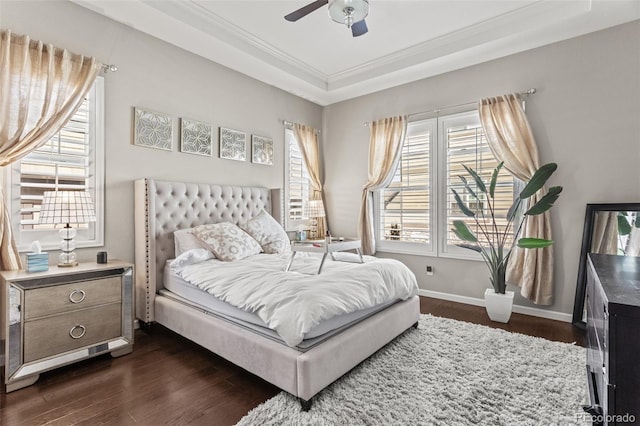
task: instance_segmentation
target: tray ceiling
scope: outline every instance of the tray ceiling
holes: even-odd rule
[[[284,21],[284,15],[310,2],[306,0],[275,1],[271,0],[157,0],[71,0],[77,4],[230,68],[319,104],[325,105],[479,63],[634,20],[640,19],[640,0],[370,0],[370,13],[366,20],[370,31],[361,37],[354,38],[346,27],[330,20],[326,5],[295,23]]]

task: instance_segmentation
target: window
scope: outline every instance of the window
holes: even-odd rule
[[[285,136],[286,156],[285,163],[286,167],[285,176],[285,229],[290,230],[295,230],[297,226],[306,223],[306,205],[310,197],[310,182],[308,172],[293,130],[289,129],[285,129]]]
[[[39,240],[45,249],[58,249],[60,238],[53,225],[39,225],[38,219],[44,192],[55,190],[77,190],[90,192],[95,205],[97,222],[77,226],[78,233],[75,239],[77,247],[89,247],[103,245],[103,189],[104,185],[103,108],[104,97],[103,78],[99,77],[76,113],[63,129],[42,146],[16,162],[11,167],[10,191],[11,195],[11,212],[16,241],[20,251],[28,251],[33,241]]]
[[[498,162],[489,149],[477,111],[409,122],[398,168],[390,184],[379,192],[378,212],[378,245],[381,250],[448,257],[479,258],[475,252],[458,247],[457,237],[450,231],[454,220],[460,219],[465,221],[471,230],[475,230],[475,222],[460,212],[450,187],[454,187],[466,203],[481,210],[488,208],[481,195],[477,201],[466,189],[458,176],[465,176],[476,194],[475,184],[464,168],[463,164],[475,170],[487,183]],[[503,227],[507,225],[506,214],[514,198],[514,179],[503,169],[497,184],[495,205]]]
[[[436,121],[434,119],[409,123],[398,166],[391,182],[388,187],[380,191],[380,249],[391,248],[406,250],[419,250],[429,252],[434,251],[432,232],[431,198],[432,190],[431,163],[432,143],[436,135]],[[393,245],[386,245],[386,241],[393,242]]]

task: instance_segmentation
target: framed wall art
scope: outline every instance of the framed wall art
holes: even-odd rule
[[[241,161],[246,161],[246,134],[243,132],[226,128],[220,127],[220,141],[219,154],[220,158]]]
[[[211,156],[213,147],[212,142],[212,126],[209,124],[184,118],[181,118],[180,123],[180,150],[182,152],[207,156]]]
[[[254,135],[252,135],[252,163],[266,165],[273,165],[273,140],[270,138]]]
[[[148,147],[165,150],[172,150],[173,133],[172,118],[170,115],[137,107],[134,107],[134,145]]]

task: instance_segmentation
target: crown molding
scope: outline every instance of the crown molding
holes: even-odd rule
[[[640,19],[640,1],[621,0],[614,3],[607,0],[578,0],[572,1],[540,0],[501,15],[356,66],[328,75],[257,37],[193,1],[103,0],[70,0],[76,4],[241,73],[323,106],[480,63],[627,22]]]
[[[505,38],[521,32],[552,25],[578,15],[591,12],[591,0],[582,0],[570,2],[555,2],[547,0],[532,3],[504,14],[398,51],[374,60],[329,76],[327,82],[329,92],[365,80],[376,78],[393,72],[460,52],[497,40]]]
[[[162,12],[186,25],[193,27],[214,38],[230,45],[246,54],[251,55],[282,70],[298,77],[326,91],[328,76],[322,72],[290,55],[216,14],[200,4],[193,2],[153,1],[155,2],[145,2],[148,6]]]
[[[244,53],[258,58],[315,86],[328,92],[380,76],[464,50],[519,32],[552,24],[591,10],[591,0],[576,0],[571,2],[543,0],[532,4],[528,4],[505,14],[418,44],[354,67],[329,75],[295,58],[209,10],[196,2],[143,2],[146,4],[172,17],[236,48]]]

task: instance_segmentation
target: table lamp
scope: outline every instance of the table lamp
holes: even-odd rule
[[[89,193],[84,191],[45,191],[38,222],[40,224],[66,225],[58,231],[62,239],[60,246],[62,252],[59,257],[59,267],[68,267],[77,265],[77,257],[74,252],[75,246],[74,238],[77,232],[70,224],[83,224],[96,221],[96,216],[92,200]]]
[[[314,238],[318,238],[322,236],[317,235],[318,218],[325,218],[325,211],[324,206],[322,200],[310,200],[307,205],[307,215],[310,219],[310,225],[312,228],[314,234]]]

